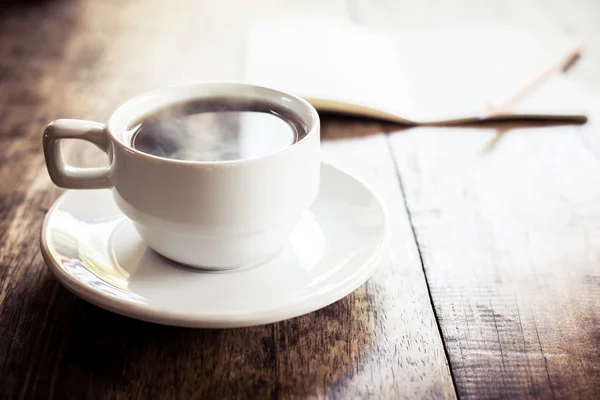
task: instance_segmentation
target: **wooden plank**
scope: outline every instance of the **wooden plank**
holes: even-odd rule
[[[0,77],[2,81],[0,127],[0,200],[0,383],[3,398],[143,398],[320,397],[345,398],[454,397],[454,392],[414,242],[410,233],[386,138],[381,135],[347,141],[340,139],[382,132],[376,124],[324,120],[324,135],[336,139],[324,145],[327,158],[358,173],[378,189],[389,203],[395,231],[394,246],[383,269],[373,279],[350,296],[318,312],[278,324],[236,330],[197,330],[162,327],[117,316],[84,302],[60,287],[47,271],[39,254],[38,235],[45,212],[61,191],[50,183],[42,159],[40,138],[44,124],[58,117],[87,118],[104,122],[112,110],[130,96],[154,87],[189,80],[235,79],[240,72],[238,56],[245,28],[269,16],[316,15],[347,19],[347,5],[340,0],[301,2],[262,1],[258,2],[221,2],[179,1],[176,7],[149,1],[110,1],[104,2],[63,0],[7,10],[0,21]],[[67,145],[68,160],[80,165],[100,164],[103,158],[88,146],[76,143]]]
[[[478,398],[534,397],[598,398],[600,392],[599,309],[600,298],[598,265],[595,247],[598,233],[594,203],[599,194],[595,182],[598,178],[598,118],[583,127],[533,127],[489,126],[466,129],[416,129],[394,134],[392,138],[395,156],[426,271],[426,275],[449,356],[459,396]],[[374,3],[358,0],[355,5],[356,20],[398,36],[413,28],[430,28],[449,23],[467,26],[473,22],[515,24],[549,39],[568,33],[586,34],[590,37],[582,57],[568,73],[572,80],[600,95],[600,80],[595,72],[600,59],[600,47],[596,44],[598,3],[577,7],[566,1],[549,3],[541,0],[472,3],[467,1],[415,3],[408,6],[391,0]]]
[[[390,152],[387,136],[382,133],[386,127],[374,122],[355,122],[351,125],[345,120],[332,120],[327,125],[323,147],[325,160],[343,168],[361,179],[377,191],[387,205],[391,217],[394,235],[385,265],[364,287],[369,297],[373,314],[373,343],[378,343],[366,365],[374,365],[360,374],[362,383],[356,388],[368,386],[370,390],[365,392],[357,390],[352,398],[455,398],[454,390],[434,316],[429,306],[428,292],[422,273],[421,264],[406,212],[403,197],[397,182],[395,167]],[[375,389],[368,382],[379,375]]]
[[[426,271],[427,278],[449,355],[459,396],[478,398],[535,397],[578,398],[598,398],[600,394],[600,273],[598,255],[600,209],[595,205],[600,197],[600,160],[581,140],[579,133],[597,133],[597,127],[591,124],[583,127],[522,127],[507,131],[502,140],[490,149],[500,127],[417,129],[394,134],[392,138],[395,154]]]

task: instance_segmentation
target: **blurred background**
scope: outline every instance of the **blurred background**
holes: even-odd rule
[[[349,23],[377,30],[390,38],[402,64],[408,48],[429,32],[442,38],[447,27],[469,30],[464,39],[478,46],[438,46],[446,58],[436,62],[414,61],[412,73],[398,72],[410,85],[420,73],[418,81],[435,89],[449,66],[468,78],[459,61],[516,49],[523,55],[510,59],[510,67],[530,66],[520,40],[482,41],[477,32],[486,27],[502,24],[507,32],[528,31],[551,53],[566,37],[581,36],[587,41],[580,58],[563,76],[597,99],[600,89],[600,0],[176,0],[12,0],[0,6],[0,230],[2,245],[0,253],[1,302],[5,312],[0,330],[0,360],[5,354],[7,393],[39,393],[59,382],[55,398],[71,391],[71,399],[96,390],[130,390],[142,397],[151,388],[174,392],[182,381],[180,395],[202,384],[208,392],[218,385],[271,393],[269,383],[282,393],[318,393],[325,388],[360,388],[359,394],[410,390],[416,397],[440,398],[450,379],[431,306],[435,304],[460,393],[499,398],[524,396],[565,397],[565,392],[585,397],[584,387],[595,389],[598,372],[598,219],[598,161],[588,148],[600,148],[598,129],[590,122],[582,128],[533,129],[529,126],[511,130],[492,152],[488,151],[506,129],[494,125],[479,129],[422,129],[395,134],[401,127],[322,114],[325,157],[373,184],[390,208],[397,237],[386,268],[369,287],[319,314],[286,325],[223,333],[162,330],[115,317],[59,291],[39,254],[39,230],[45,213],[61,191],[49,181],[40,145],[44,127],[57,117],[106,121],[114,109],[132,96],[163,85],[200,80],[241,80],[247,71],[247,40],[254,29],[282,19],[319,19],[322,24]],[[362,76],[363,89],[388,87],[378,73],[394,51],[366,55],[364,47],[349,55],[374,69]],[[88,143],[68,143],[69,147],[85,151],[67,151],[68,161],[74,165],[106,164],[105,155]],[[319,74],[327,51],[316,55],[306,48],[324,41],[313,37],[293,57]],[[448,106],[459,104],[480,90],[479,85],[457,86],[454,92],[437,91]],[[600,107],[566,88],[543,97],[564,100],[563,107],[580,98],[589,112]],[[417,45],[411,49],[415,61],[437,55],[430,48]],[[274,32],[271,54],[289,53]],[[337,77],[355,65],[339,63],[329,74]],[[214,382],[215,370],[229,374],[229,383]],[[473,68],[481,84],[487,70]],[[422,274],[426,268],[431,289],[429,294]],[[424,257],[417,251],[415,238],[424,245]],[[134,327],[134,334],[122,333],[121,327]],[[442,82],[456,84],[451,73]],[[404,188],[398,188],[398,172],[402,175]],[[386,77],[394,76],[394,69],[387,68]],[[407,219],[412,210],[415,224]],[[170,366],[166,372],[158,364]]]
[[[539,0],[475,1],[319,0],[299,1],[287,0],[225,1],[181,0],[174,2],[146,0],[39,0],[7,3],[3,7],[0,26],[0,71],[2,102],[45,104],[34,118],[45,121],[63,115],[104,120],[118,104],[139,92],[162,85],[193,80],[239,80],[244,74],[244,41],[251,29],[266,21],[281,18],[317,18],[329,21],[347,21],[380,30],[392,38],[406,40],[414,30],[434,31],[445,25],[467,27],[471,25],[508,24],[536,33],[550,44],[568,34],[583,34],[592,42],[600,40],[600,2],[593,0]],[[581,82],[600,91],[600,47],[588,46],[585,55],[570,73]],[[22,120],[17,114],[4,120],[4,130]],[[297,54],[302,59],[309,54]]]

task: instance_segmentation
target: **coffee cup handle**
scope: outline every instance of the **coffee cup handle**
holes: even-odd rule
[[[43,148],[47,169],[52,180],[58,187],[73,189],[90,189],[109,188],[113,186],[110,180],[110,166],[91,168],[80,168],[69,165],[64,159],[61,144],[62,139],[81,139],[92,143],[108,154],[110,142],[106,125],[97,122],[69,119],[59,119],[49,124],[43,132]]]

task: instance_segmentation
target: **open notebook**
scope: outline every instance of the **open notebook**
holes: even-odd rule
[[[252,28],[247,37],[245,52],[245,81],[282,90],[305,98],[319,110],[369,117],[410,124],[432,124],[477,121],[487,118],[489,106],[525,81],[529,80],[561,52],[568,41],[546,46],[537,38],[525,32],[506,26],[488,26],[468,29],[454,28],[441,28],[435,31],[406,33],[403,37],[392,39],[377,31],[353,24],[318,20],[278,20],[265,22]],[[510,110],[508,117],[525,118],[578,118],[584,121],[590,104],[585,96],[559,72],[547,80]]]

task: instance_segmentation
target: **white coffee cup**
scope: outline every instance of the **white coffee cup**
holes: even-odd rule
[[[44,131],[43,144],[47,167],[52,180],[59,187],[74,189],[92,189],[111,188],[118,208],[131,220],[147,245],[163,256],[187,265],[207,269],[226,269],[257,264],[271,258],[284,246],[305,210],[312,204],[318,193],[320,169],[320,122],[316,110],[305,100],[273,89],[238,83],[195,83],[161,88],[131,99],[118,108],[109,119],[108,124],[80,120],[62,119],[52,122]],[[306,126],[307,134],[297,142],[277,152],[261,157],[228,161],[184,161],[153,156],[132,148],[130,134],[132,126],[157,111],[174,104],[189,101],[229,96],[246,100],[257,100],[283,107]],[[61,151],[61,139],[81,139],[93,143],[109,155],[109,165],[101,168],[79,168],[67,165]]]

